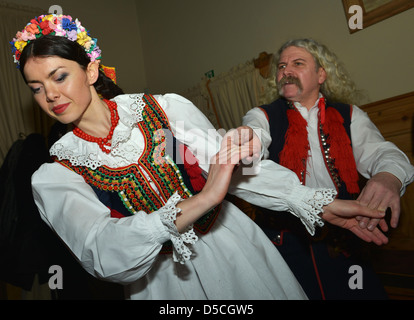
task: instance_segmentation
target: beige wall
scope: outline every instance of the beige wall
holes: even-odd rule
[[[89,31],[92,36],[98,39],[98,44],[102,51],[102,64],[116,67],[118,84],[127,92],[142,92],[146,86],[144,63],[142,53],[142,47],[138,22],[135,0],[52,0],[36,0],[35,2],[27,0],[5,0],[10,2],[22,4],[29,6],[42,8],[44,12],[39,12],[39,15],[47,13],[51,5],[61,5],[64,14],[70,15],[74,18],[78,18]]]
[[[311,37],[324,43],[334,51],[344,63],[359,88],[365,91],[367,98],[362,102],[369,102],[414,91],[414,40],[413,36],[414,24],[414,8],[351,35],[348,30],[343,6],[341,0],[210,0],[206,1],[188,0],[159,0],[153,1],[137,0],[137,9],[142,35],[148,87],[153,91],[158,92],[180,91],[197,83],[206,71],[214,69],[217,74],[257,56],[262,51],[275,52],[284,41],[290,38]]]
[[[103,50],[103,63],[117,67],[119,85],[127,92],[140,92],[147,89],[152,93],[180,92],[198,83],[206,71],[214,69],[217,74],[228,70],[232,67],[255,57],[262,51],[275,52],[282,43],[289,38],[312,37],[324,43],[334,50],[344,63],[360,89],[364,90],[367,97],[365,103],[413,91],[414,58],[414,42],[412,34],[414,27],[414,8],[351,35],[348,31],[347,24],[341,0],[207,0],[84,0],[39,0],[34,3],[28,0],[13,0],[15,2],[47,9],[53,4],[61,5],[65,13],[79,18],[99,41],[99,45]]]

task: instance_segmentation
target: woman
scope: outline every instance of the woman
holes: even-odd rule
[[[125,285],[127,298],[138,299],[306,299],[305,294],[277,251],[257,226],[232,204],[223,201],[235,164],[243,158],[251,156],[248,145],[236,146],[226,136],[219,152],[217,147],[222,139],[207,120],[190,102],[174,94],[154,97],[142,94],[125,95],[100,69],[100,50],[78,20],[74,21],[70,16],[48,15],[33,19],[13,41],[15,61],[39,105],[48,115],[64,124],[73,124],[74,128],[53,145],[50,151],[56,162],[43,165],[34,175],[32,181],[35,201],[44,220],[63,240],[85,269],[94,276]],[[213,164],[207,164],[210,158],[214,159]],[[203,171],[209,173],[206,181]]]

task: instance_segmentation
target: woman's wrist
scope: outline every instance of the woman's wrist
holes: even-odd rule
[[[184,231],[187,227],[195,222],[218,204],[211,200],[211,197],[209,197],[208,193],[203,191],[197,194],[178,203],[177,206],[181,211],[177,216],[176,222],[176,226],[179,232]]]

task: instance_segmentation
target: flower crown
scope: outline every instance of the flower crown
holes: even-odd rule
[[[17,68],[20,68],[20,57],[23,50],[28,43],[41,37],[48,34],[58,36],[64,37],[72,41],[75,41],[81,45],[84,49],[91,61],[93,61],[101,59],[101,51],[97,45],[97,39],[89,37],[89,32],[83,27],[78,19],[73,20],[71,16],[63,15],[50,14],[48,15],[42,15],[31,20],[22,31],[19,31],[10,43],[12,47],[12,52],[14,56],[14,61],[17,65]]]

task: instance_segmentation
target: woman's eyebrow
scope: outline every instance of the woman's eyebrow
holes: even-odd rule
[[[48,76],[48,78],[52,77],[59,69],[64,68],[64,66],[60,66],[50,72]],[[41,83],[41,81],[37,80],[29,80],[31,81],[27,81],[27,83]]]

